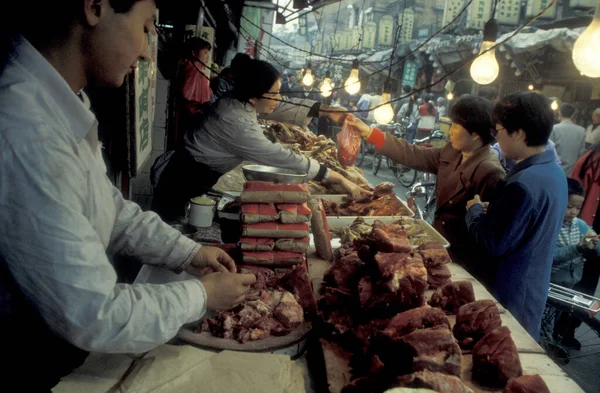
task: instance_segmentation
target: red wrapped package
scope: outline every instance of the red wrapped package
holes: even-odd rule
[[[306,253],[308,251],[310,240],[308,236],[304,238],[300,238],[280,239],[275,240],[274,249],[279,251],[294,252]]]
[[[305,257],[303,253],[279,252],[275,252],[243,252],[243,263],[251,265],[285,266],[300,264],[305,262]]]
[[[306,203],[301,204],[277,204],[276,206],[281,222],[286,223],[304,223],[310,221],[312,212]]]
[[[308,201],[310,194],[306,185],[302,184],[276,184],[271,182],[249,181],[244,184],[244,190],[241,195],[241,201],[244,203],[304,203]]]
[[[249,224],[243,225],[242,235],[248,237],[287,238],[303,238],[308,236],[309,232],[309,227],[307,223],[297,224],[286,224],[271,222],[267,223]]]
[[[279,218],[279,214],[277,210],[273,204],[251,204],[244,203],[242,206],[242,219],[244,223],[251,224],[263,222],[268,222],[277,221]]]
[[[360,149],[361,139],[360,133],[355,128],[351,126],[345,121],[341,131],[337,136],[338,144],[338,151],[337,156],[338,160],[343,167],[346,168],[353,165]]]
[[[239,244],[242,251],[271,251],[274,249],[275,241],[269,238],[259,238],[241,237],[238,244]]]

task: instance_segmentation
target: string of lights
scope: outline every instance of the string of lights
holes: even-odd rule
[[[451,71],[445,74],[436,80],[418,89],[414,89],[411,93],[403,95],[369,109],[363,110],[347,110],[346,113],[363,113],[377,110],[379,108],[390,103],[398,102],[414,94],[429,90],[431,88],[437,84],[455,74],[464,68],[472,62],[472,59],[464,62]],[[489,48],[480,52],[475,58],[476,59],[497,48],[509,41],[548,11],[553,6],[556,4],[557,0],[552,0],[549,4],[537,14],[528,19],[529,20],[501,41],[496,43]],[[268,97],[262,97],[275,101],[287,103],[287,104],[311,109],[313,104],[309,105],[303,103],[293,102],[283,99],[276,99]],[[321,109],[321,112],[328,113],[339,112],[339,110],[335,110]],[[199,61],[203,66],[208,67],[207,65]],[[221,76],[218,72],[217,75]],[[384,68],[388,69],[389,67]]]

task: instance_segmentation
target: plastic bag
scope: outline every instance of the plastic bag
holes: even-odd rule
[[[347,121],[345,121],[341,131],[337,136],[338,144],[338,150],[337,154],[338,160],[343,167],[346,168],[353,165],[360,149],[361,139],[359,131],[355,128],[349,125]]]

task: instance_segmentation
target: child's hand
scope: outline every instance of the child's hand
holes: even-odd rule
[[[477,204],[482,205],[483,205],[482,201],[480,199],[479,195],[475,195],[473,199],[467,202],[466,207],[466,211],[470,210],[471,207]],[[484,209],[486,209],[485,206]]]
[[[591,250],[595,248],[597,243],[598,243],[598,238],[596,237],[591,237],[585,236],[577,246],[578,249],[583,250]]]

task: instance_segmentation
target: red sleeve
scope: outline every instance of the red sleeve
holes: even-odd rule
[[[374,146],[378,151],[382,148],[385,141],[385,133],[380,130],[376,128],[373,128],[372,132],[368,139],[368,142],[374,145]]]

